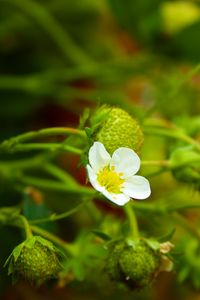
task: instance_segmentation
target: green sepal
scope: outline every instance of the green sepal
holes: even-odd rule
[[[80,129],[84,129],[86,123],[89,118],[90,114],[90,110],[91,109],[88,108],[84,109],[83,113],[80,118],[79,123],[79,124],[78,128]]]
[[[88,138],[91,138],[93,133],[92,129],[89,127],[85,127],[85,132]]]
[[[160,249],[160,244],[157,240],[153,239],[144,239],[145,243],[153,250],[155,251],[159,251]]]
[[[39,236],[33,236],[28,238],[23,242],[14,248],[11,254],[5,263],[5,267],[9,262],[8,271],[8,275],[12,274],[13,279],[15,282],[15,279],[21,277],[27,280],[32,283],[40,284],[44,281],[50,278],[55,276],[59,269],[62,269],[58,259],[58,254],[62,254],[52,243]]]
[[[171,240],[174,235],[176,231],[176,228],[172,228],[168,233],[164,235],[157,238],[158,241],[162,243],[163,242],[165,242]]]
[[[113,108],[108,105],[103,105],[97,109],[93,115],[90,120],[92,133],[93,133],[98,130],[99,126],[100,128],[104,122],[107,118],[112,109]]]

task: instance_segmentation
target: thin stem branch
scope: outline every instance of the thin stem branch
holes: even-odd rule
[[[156,135],[160,136],[167,137],[179,140],[187,143],[194,146],[194,147],[200,151],[200,143],[189,136],[187,135],[178,128],[172,124],[165,123],[158,120],[152,119],[154,120],[148,119],[143,129],[144,133],[152,135]]]
[[[94,196],[96,193],[92,188],[86,187],[80,185],[77,187],[70,187],[65,184],[64,183],[53,180],[45,179],[36,177],[26,176],[27,177],[20,178],[20,182],[26,185],[29,185],[46,190],[50,190],[61,191],[76,194],[78,195],[79,194],[86,196]]]
[[[48,222],[53,221],[57,221],[68,217],[80,210],[85,204],[84,200],[83,202],[79,204],[79,205],[75,207],[70,210],[58,215],[54,214],[50,215],[49,217],[37,219],[36,220],[32,220],[31,219],[30,224],[36,224]]]
[[[78,148],[68,145],[66,145],[62,143],[61,144],[57,143],[30,143],[28,144],[17,144],[17,145],[12,147],[9,152],[27,152],[35,150],[45,150],[53,152],[59,150],[66,151],[75,154],[80,155],[82,154],[82,150]]]
[[[137,238],[139,235],[138,225],[136,217],[132,206],[130,202],[128,203],[124,206],[124,208],[125,212],[128,218],[129,222],[131,235],[133,238]]]
[[[32,231],[40,235],[56,244],[60,246],[72,255],[74,255],[74,247],[73,245],[68,243],[62,239],[47,231],[39,227],[35,226],[31,226]]]
[[[19,215],[19,217],[22,223],[26,234],[26,238],[30,238],[32,235],[31,227],[30,227],[29,223],[26,218],[22,215]]]
[[[71,135],[75,135],[79,136],[83,138],[84,137],[85,139],[86,135],[85,132],[81,130],[73,128],[67,127],[51,127],[53,128],[48,128],[42,129],[35,131],[33,131],[26,133],[21,134],[15,137],[5,141],[1,144],[16,143],[22,143],[27,142],[27,141],[41,138],[51,136],[57,136],[62,135],[66,136]]]

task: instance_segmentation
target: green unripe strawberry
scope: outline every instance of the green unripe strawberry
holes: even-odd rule
[[[34,236],[29,238],[15,248],[10,256],[7,261],[6,264],[9,262],[9,266],[8,273],[13,275],[15,279],[22,278],[32,283],[40,284],[45,281],[51,278],[56,276],[60,268],[59,260],[57,255],[58,251],[52,243],[44,239],[39,236]]]
[[[142,131],[137,121],[132,117],[125,111],[120,108],[111,107],[103,106],[95,113],[92,119],[92,122],[96,129],[93,136],[94,140],[103,143],[107,151],[111,154],[120,147],[125,147],[130,148],[137,152],[139,152],[144,140]]]
[[[158,271],[161,260],[161,255],[159,249],[153,249],[145,240],[137,239],[128,244],[126,241],[120,241],[115,243],[107,259],[105,269],[111,280],[124,283],[125,284],[132,289],[140,289],[150,285],[152,281],[155,277]],[[159,243],[157,247],[159,248]]]

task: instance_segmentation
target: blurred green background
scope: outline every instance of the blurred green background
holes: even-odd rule
[[[81,0],[77,1],[67,0],[0,0],[0,141],[24,132],[41,128],[59,126],[67,126],[78,127],[79,119],[85,108],[93,109],[101,104],[117,105],[127,110],[142,122],[149,116],[162,117],[180,126],[190,135],[200,138],[200,76],[199,72],[200,50],[200,1],[122,0]],[[3,264],[10,251],[22,239],[15,230],[0,228],[1,251],[0,283],[1,299],[75,299],[149,299],[153,300],[178,299],[195,300],[200,299],[199,292],[177,282],[175,273],[161,275],[156,285],[150,290],[138,293],[118,292],[107,295],[103,291],[87,286],[83,283],[75,283],[63,288],[47,285],[38,290],[21,283],[11,288]],[[7,180],[5,173],[0,171],[0,206],[6,206],[18,204],[22,197],[12,180]],[[175,145],[156,138],[147,138],[143,152],[145,159],[162,158],[170,153]],[[163,183],[169,188],[166,199],[176,187],[181,187],[176,193],[180,198],[193,197],[183,185],[179,185],[168,175],[159,181],[155,178],[152,183],[157,190],[155,196],[162,197]],[[65,158],[59,157],[59,164],[70,171],[80,183],[85,183],[85,175],[82,171],[76,172],[76,160],[66,163]],[[64,228],[68,221],[58,224],[64,238],[66,233],[74,238],[74,233]],[[31,154],[13,154],[11,159],[24,158]],[[10,159],[11,155],[0,153],[1,162]],[[196,210],[190,217],[197,220]],[[49,200],[60,196],[50,194]],[[154,231],[159,222],[155,217]],[[147,221],[143,221],[142,226],[150,223],[147,216]],[[74,227],[74,221],[70,220],[69,225]],[[166,217],[164,226],[168,226]],[[200,195],[195,195],[198,202]],[[57,231],[56,227],[50,230]]]

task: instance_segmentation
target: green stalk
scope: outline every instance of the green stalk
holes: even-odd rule
[[[128,218],[129,222],[131,236],[134,238],[138,238],[139,234],[137,219],[133,209],[133,207],[131,203],[132,202],[128,202],[124,207],[124,210]]]
[[[32,231],[40,235],[56,244],[60,246],[64,249],[69,253],[72,255],[74,255],[74,249],[75,249],[73,245],[68,243],[57,236],[39,227],[35,226],[31,226]]]
[[[80,185],[77,187],[69,187],[65,184],[64,183],[53,180],[46,179],[27,176],[23,178],[21,178],[19,179],[21,183],[25,184],[26,185],[30,185],[40,189],[49,190],[61,191],[65,192],[88,196],[93,196],[97,193],[93,189],[88,187],[84,187]]]
[[[71,135],[76,135],[81,137],[85,139],[86,135],[84,131],[78,129],[67,127],[51,127],[53,128],[48,128],[42,129],[35,131],[33,131],[26,133],[21,134],[15,137],[5,141],[3,144],[13,143],[14,144],[19,143],[26,142],[30,140],[42,138],[50,136],[57,136],[62,135],[66,136]]]
[[[68,217],[80,210],[85,204],[84,200],[83,202],[79,204],[79,205],[74,208],[73,208],[70,210],[63,213],[57,215],[55,214],[50,215],[49,217],[37,219],[36,220],[32,220],[31,219],[30,224],[37,224],[53,221],[57,221]]]
[[[147,119],[147,120],[144,125],[143,129],[144,133],[151,135],[155,135],[172,138],[172,139],[176,139],[187,143],[194,146],[194,147],[200,151],[200,143],[192,138],[186,134],[173,124],[165,122],[165,121],[157,119]]]
[[[59,150],[66,151],[70,153],[80,155],[82,154],[82,150],[79,149],[75,147],[68,145],[61,144],[57,143],[31,143],[27,144],[18,144],[12,148],[10,150],[11,153],[16,152],[27,152],[35,150],[55,151]]]
[[[22,215],[19,215],[19,217],[22,223],[26,234],[26,238],[28,238],[32,237],[32,233],[29,223],[26,218]]]

